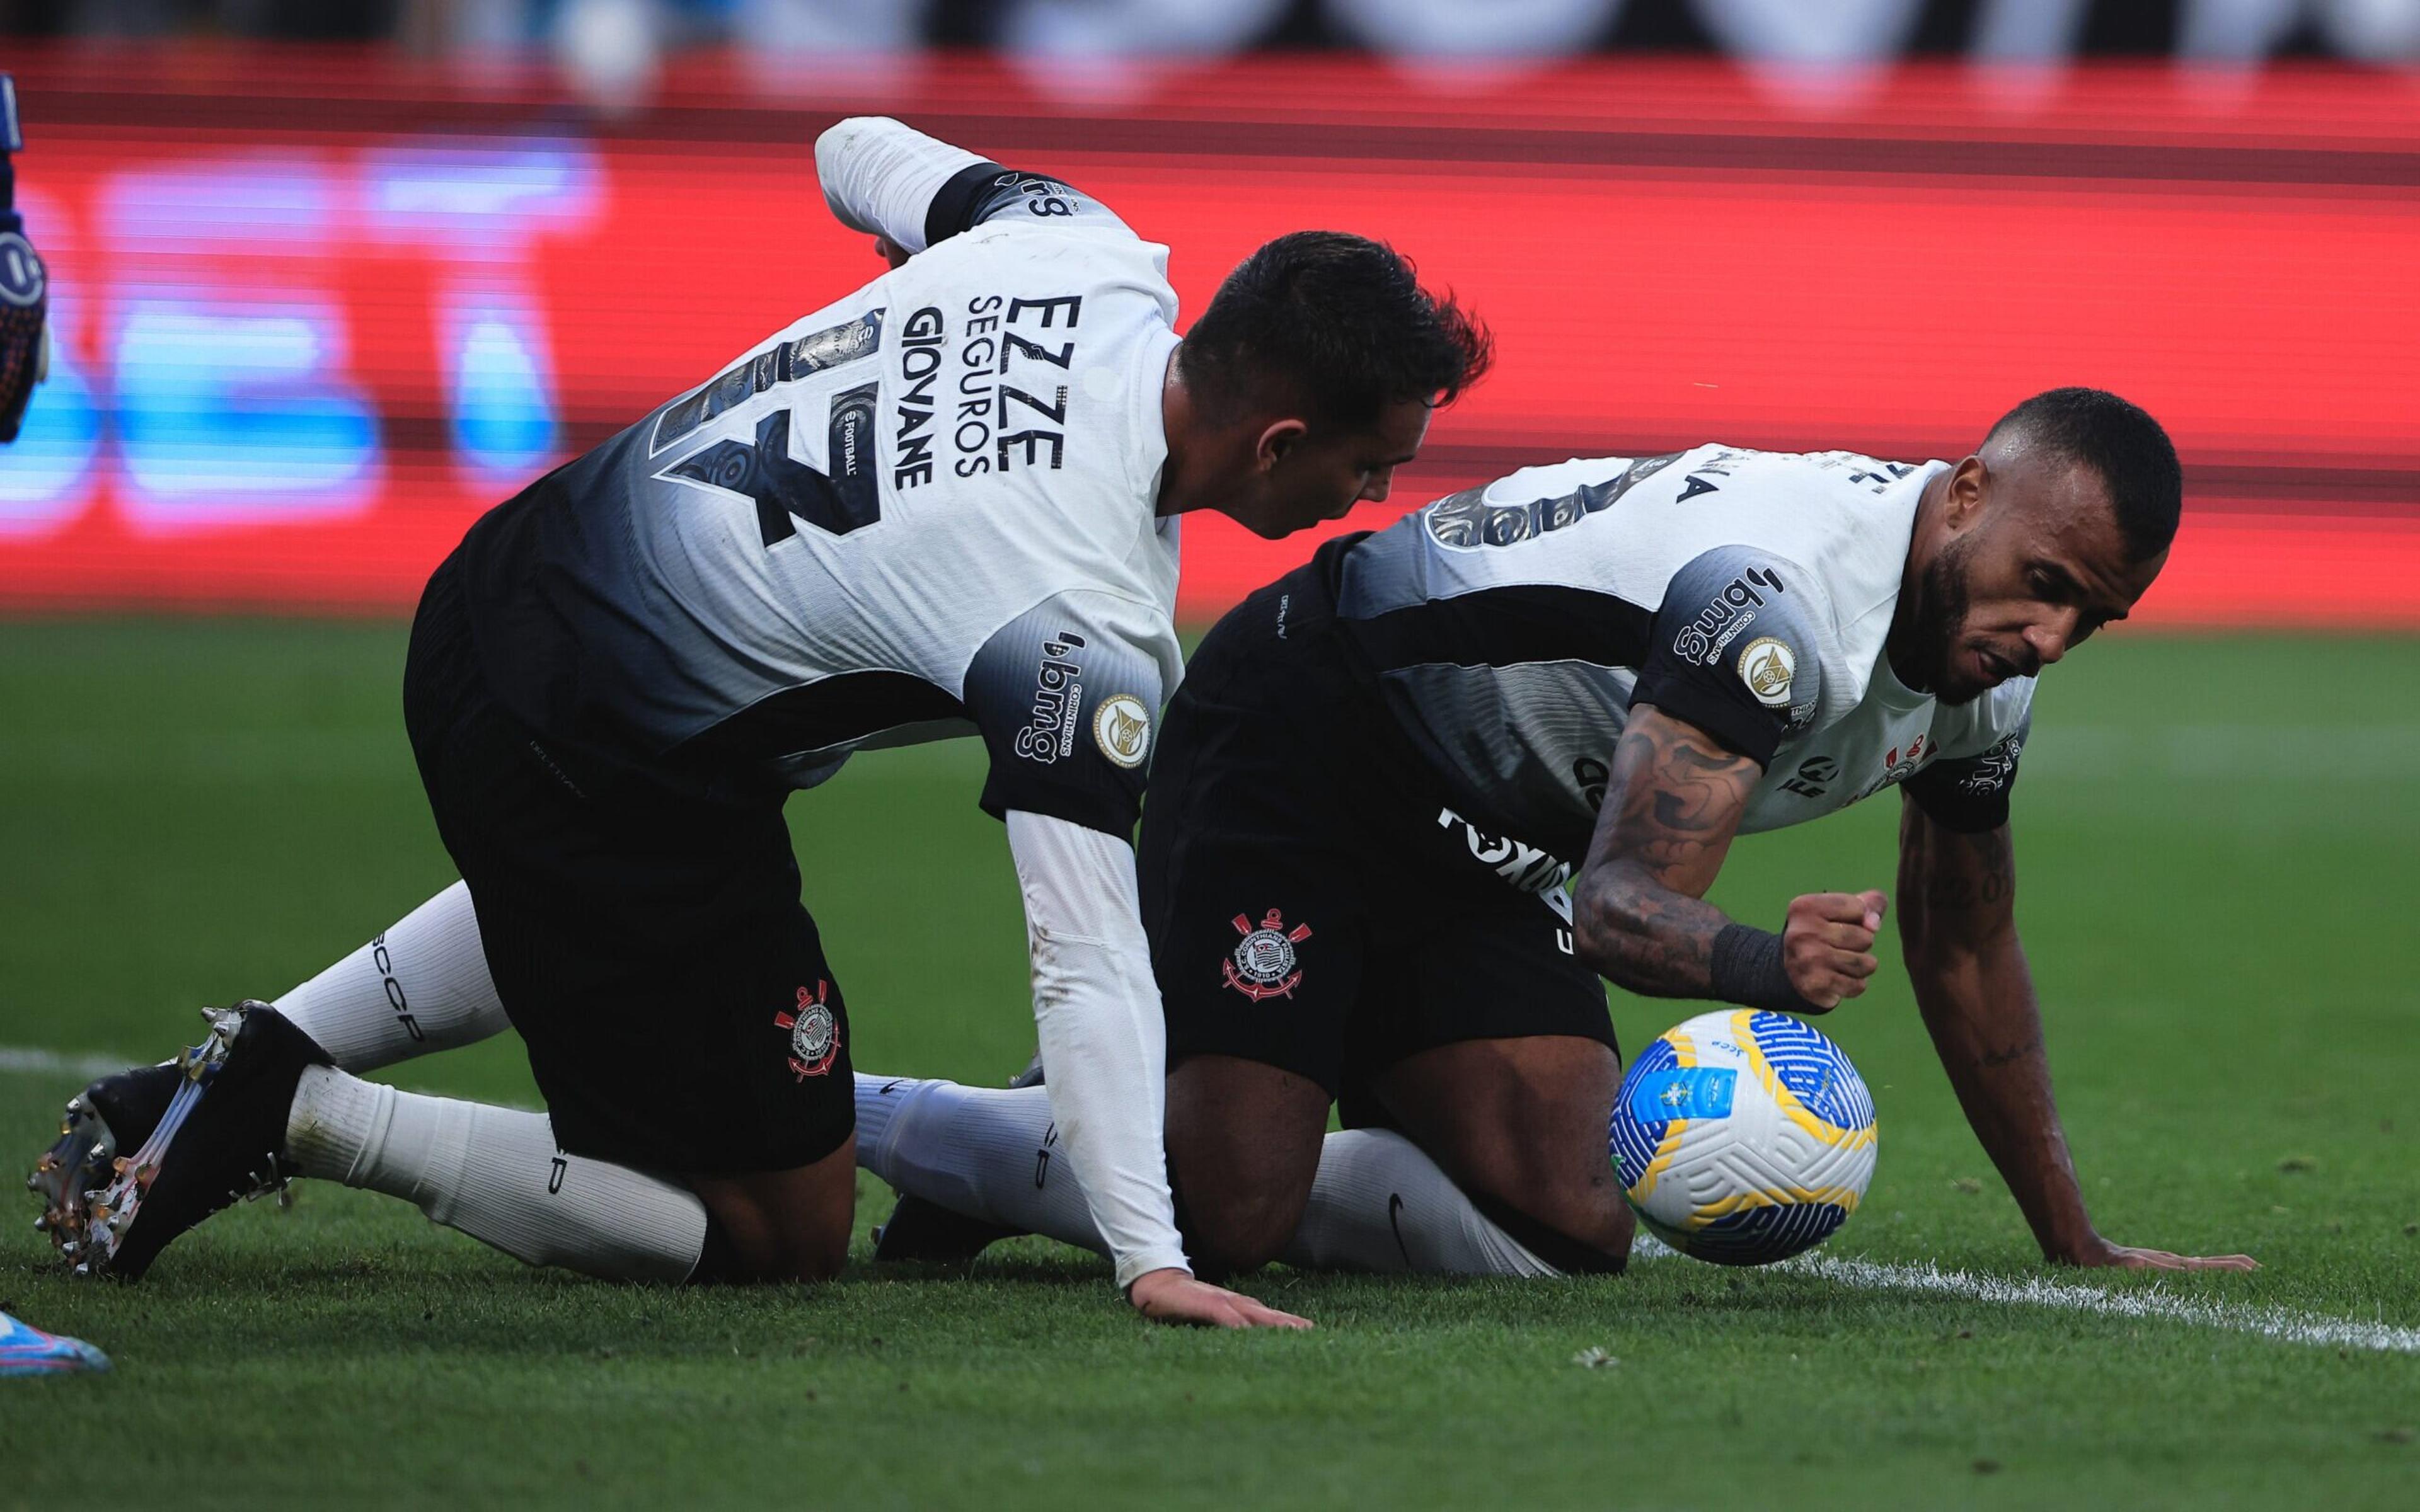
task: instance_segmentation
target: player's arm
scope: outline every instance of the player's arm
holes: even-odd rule
[[[1763,766],[1697,726],[1651,706],[1635,704],[1615,753],[1605,801],[1586,864],[1574,885],[1575,950],[1582,961],[1618,985],[1645,995],[1708,998],[1795,1012],[1821,1012],[1862,993],[1877,967],[1870,947],[1885,903],[1879,892],[1810,894],[1792,900],[1780,935],[1732,919],[1702,898],[1718,873]]]
[[[1078,222],[1125,229],[1116,217],[1095,202],[1048,177],[1017,172],[886,117],[863,116],[841,120],[818,137],[815,152],[818,177],[830,209],[845,226],[878,237],[877,246],[894,266],[942,239],[995,219],[1013,218],[1057,225]]]
[[[1070,1163],[1129,1299],[1148,1318],[1231,1326],[1307,1324],[1192,1276],[1175,1224],[1165,1158],[1166,1022],[1153,972],[1131,847],[1162,690],[1182,670],[1173,629],[1159,611],[1107,594],[1082,589],[1052,595],[996,632],[974,656],[962,696],[991,757],[981,806],[1005,822],[1027,918],[1035,1022],[1061,1150]]]
[[[1165,1024],[1142,927],[1133,850],[1124,840],[1064,819],[1011,809],[1004,817],[1027,916],[1036,1026],[1054,1121],[1096,1224],[1115,1260],[1118,1283],[1146,1318],[1226,1326],[1307,1326],[1304,1319],[1193,1278],[1175,1227],[1164,1155]]]
[[[2055,1108],[2036,995],[2014,919],[2015,871],[2005,797],[2016,755],[2004,749],[1999,766],[1938,762],[1903,792],[1898,886],[1904,957],[1919,1011],[1972,1128],[2010,1189],[2049,1260],[2086,1266],[2249,1269],[2255,1263],[2243,1256],[2198,1257],[2118,1245],[2100,1236],[2089,1218]]]
[[[1778,935],[1732,919],[1702,899],[1719,872],[1764,769],[1791,730],[1812,718],[1821,696],[1821,627],[1829,617],[1812,578],[1792,563],[1745,547],[1722,547],[1697,557],[1673,575],[1655,620],[1584,868],[1574,885],[1575,950],[1581,960],[1619,985],[1647,995],[1709,998],[1792,1011],[1821,1012],[1863,991],[1876,966],[1869,949],[1885,903],[1879,892],[1813,894],[1794,900]]]

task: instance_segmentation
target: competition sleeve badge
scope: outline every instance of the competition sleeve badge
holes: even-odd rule
[[[1280,910],[1270,909],[1256,929],[1246,915],[1236,915],[1232,922],[1242,938],[1221,968],[1227,985],[1256,1002],[1270,996],[1290,995],[1304,975],[1297,965],[1296,945],[1313,933],[1309,925],[1297,925],[1287,931]]]
[[[1790,693],[1795,671],[1795,656],[1788,643],[1774,638],[1760,638],[1751,641],[1743,651],[1738,663],[1739,672],[1754,698],[1768,707],[1786,707],[1790,702]]]
[[[1149,748],[1150,716],[1140,699],[1123,692],[1104,700],[1095,712],[1092,727],[1097,747],[1111,763],[1122,768],[1131,769],[1141,764]]]
[[[798,988],[795,1011],[777,1011],[773,1021],[777,1027],[789,1031],[788,1065],[799,1080],[829,1073],[841,1043],[836,1015],[824,999],[829,995],[829,981],[818,980],[812,992],[804,986]]]

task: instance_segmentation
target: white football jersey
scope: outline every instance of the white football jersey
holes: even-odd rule
[[[1710,444],[1668,456],[1586,459],[1530,469],[1432,503],[1381,532],[1332,542],[1313,563],[1334,599],[1342,637],[1397,725],[1477,821],[1575,860],[1586,848],[1632,702],[1652,703],[1765,766],[1741,828],[1756,832],[1812,819],[1904,780],[1943,822],[1976,829],[2002,823],[2027,723],[2033,681],[2018,677],[1955,709],[1901,685],[1883,651],[1896,608],[1920,493],[1948,464],[1891,462],[1845,452],[1782,454]]]
[[[856,749],[979,731],[992,761],[983,802],[1130,833],[1158,709],[1182,670],[1173,617],[1178,526],[1154,515],[1166,445],[1160,405],[1178,303],[1166,279],[1167,253],[1060,183],[999,173],[968,206],[972,225],[761,343],[718,376],[533,486],[476,524],[461,549],[476,641],[497,692],[539,735],[587,760],[709,786],[821,782]]]

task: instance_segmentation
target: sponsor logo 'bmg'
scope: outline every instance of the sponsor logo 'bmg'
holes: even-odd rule
[[[1735,638],[1756,620],[1758,610],[1767,606],[1767,593],[1776,595],[1788,592],[1778,574],[1768,568],[1752,568],[1730,579],[1677,634],[1673,647],[1675,655],[1688,662],[1714,665]]]
[[[1082,636],[1063,629],[1056,639],[1044,641],[1029,723],[1014,737],[1015,753],[1045,764],[1053,764],[1071,752],[1083,699],[1082,668],[1073,656],[1088,644]]]

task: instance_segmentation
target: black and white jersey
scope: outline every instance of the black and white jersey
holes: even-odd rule
[[[992,762],[983,806],[1059,817],[1121,836],[1131,832],[1160,702],[1181,672],[1173,619],[1179,530],[1153,513],[1166,446],[1160,405],[1178,305],[1166,278],[1167,252],[1063,185],[982,165],[954,177],[931,204],[932,245],[901,267],[764,340],[717,376],[543,479],[476,524],[461,548],[476,640],[496,692],[546,741],[667,779],[814,786],[861,748],[979,732]]]
[[[1695,724],[1766,768],[1741,824],[1750,833],[1810,820],[1903,781],[1931,814],[1961,829],[2002,823],[2027,725],[2033,680],[2014,678],[1963,707],[1947,707],[1900,683],[1884,656],[1922,488],[1948,464],[1891,462],[1848,453],[1778,454],[1710,444],[1662,457],[1582,459],[1521,471],[1493,484],[1435,501],[1385,531],[1324,548],[1320,563],[1343,637],[1397,725],[1477,824],[1573,860],[1584,853],[1606,791],[1613,749],[1635,702]]]

